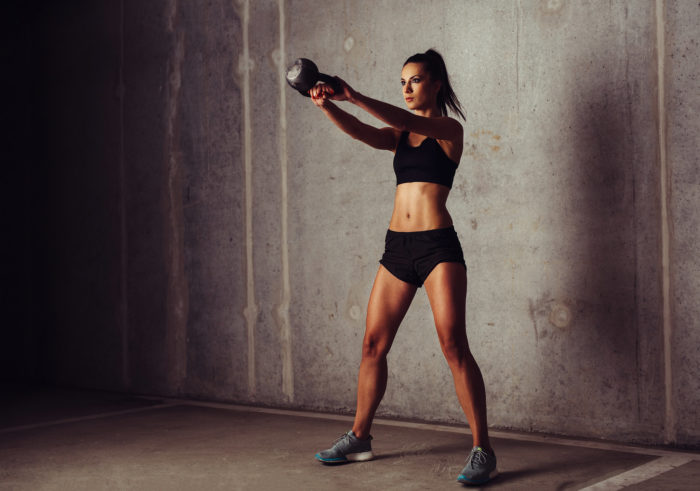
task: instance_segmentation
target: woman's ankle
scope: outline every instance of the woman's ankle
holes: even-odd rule
[[[356,438],[360,440],[365,440],[369,438],[369,431],[367,431],[360,429],[356,429],[354,427],[352,431]]]

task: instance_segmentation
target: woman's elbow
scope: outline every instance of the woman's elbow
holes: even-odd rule
[[[409,118],[402,118],[394,125],[392,125],[393,128],[401,132],[409,132],[411,127],[410,123]]]

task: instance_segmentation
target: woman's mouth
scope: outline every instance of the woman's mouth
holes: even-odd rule
[[[405,97],[406,102],[410,102],[414,100],[414,98],[410,97],[406,98]]]

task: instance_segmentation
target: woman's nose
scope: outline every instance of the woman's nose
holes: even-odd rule
[[[412,91],[411,87],[409,83],[406,83],[404,86],[404,93],[411,93]]]

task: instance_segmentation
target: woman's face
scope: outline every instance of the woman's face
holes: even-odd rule
[[[403,96],[408,108],[412,110],[424,110],[433,108],[436,104],[437,97],[440,87],[440,82],[432,81],[428,72],[424,70],[423,64],[419,63],[408,63],[403,67],[401,77],[401,83],[403,91]]]

